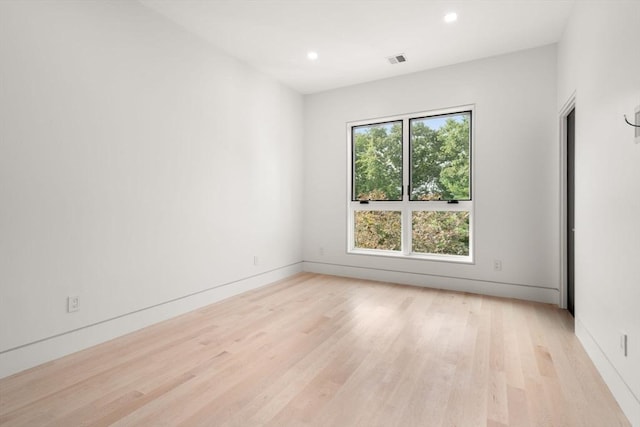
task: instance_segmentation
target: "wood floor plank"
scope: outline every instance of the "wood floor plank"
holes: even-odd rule
[[[549,305],[477,295],[304,273],[235,297],[0,380],[0,426],[151,426],[283,427],[399,427],[630,426],[573,332],[572,318],[564,311]]]

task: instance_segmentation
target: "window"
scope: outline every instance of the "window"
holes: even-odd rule
[[[349,157],[349,199],[348,252],[416,258],[466,262],[472,262],[472,239],[473,209],[472,186],[472,123],[473,107],[469,107],[394,117],[379,120],[348,123]]]

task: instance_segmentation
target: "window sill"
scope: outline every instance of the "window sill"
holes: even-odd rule
[[[431,254],[411,254],[407,255],[394,251],[393,251],[359,249],[347,250],[347,255],[361,255],[392,258],[411,260],[430,261],[443,262],[461,264],[466,264],[470,265],[475,263],[472,256],[445,255]]]

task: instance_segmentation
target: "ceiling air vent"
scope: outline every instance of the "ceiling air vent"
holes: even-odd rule
[[[406,58],[404,54],[398,54],[393,56],[387,57],[387,59],[390,64],[396,64],[406,62],[407,59]]]

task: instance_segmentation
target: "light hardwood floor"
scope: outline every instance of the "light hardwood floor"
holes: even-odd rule
[[[431,426],[629,426],[627,421],[573,333],[573,322],[566,312],[549,305],[304,273],[276,284],[235,297],[92,348],[0,380],[0,425],[5,426],[242,426],[426,427]]]

